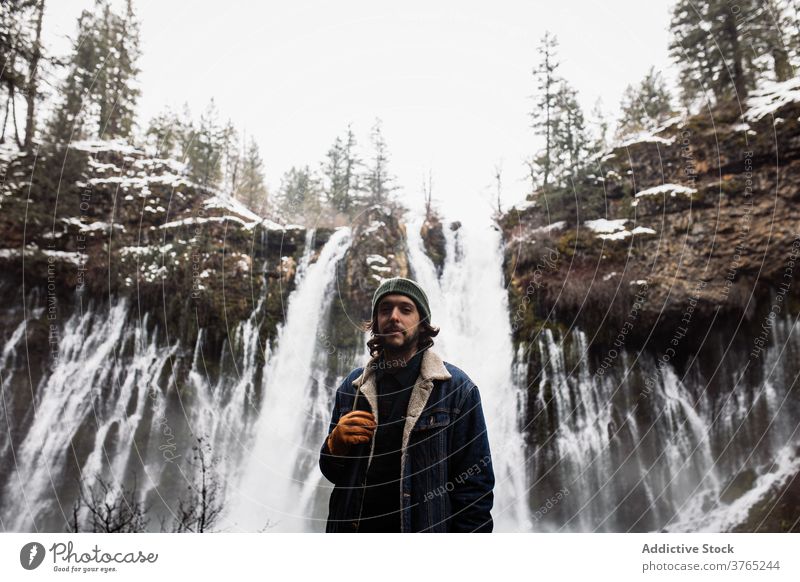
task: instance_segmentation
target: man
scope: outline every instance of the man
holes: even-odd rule
[[[347,376],[337,390],[328,434],[321,449],[320,466],[323,473],[335,486],[330,499],[326,532],[491,532],[494,477],[485,422],[478,389],[463,371],[442,359],[430,349],[439,330],[430,325],[431,314],[426,294],[416,282],[403,278],[393,278],[383,282],[373,295],[369,347],[371,358],[365,367],[356,369]]]

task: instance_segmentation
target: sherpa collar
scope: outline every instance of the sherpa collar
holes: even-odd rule
[[[431,348],[427,348],[424,352],[420,368],[419,378],[426,380],[445,380],[451,378],[450,374],[447,370],[442,359]],[[362,374],[353,381],[353,385],[357,388],[361,388],[361,392],[366,395],[368,394],[365,383],[374,382],[375,378],[376,366],[380,360],[380,355],[371,357],[365,366]]]

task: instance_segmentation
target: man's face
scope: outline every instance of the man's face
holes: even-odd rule
[[[419,334],[420,314],[413,300],[404,295],[398,294],[388,294],[381,299],[376,308],[378,331],[382,338],[384,348],[390,351],[399,351],[416,348]]]

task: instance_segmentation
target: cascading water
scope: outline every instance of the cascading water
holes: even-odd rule
[[[526,492],[525,445],[519,422],[524,408],[524,394],[513,378],[513,351],[507,294],[503,284],[502,263],[502,241],[499,231],[490,223],[464,223],[455,231],[445,227],[446,256],[441,278],[437,277],[436,269],[425,251],[420,232],[420,225],[418,221],[407,228],[409,259],[414,276],[426,291],[431,305],[432,323],[441,329],[433,347],[446,361],[463,368],[480,389],[491,449],[496,482],[494,507],[492,511],[496,531],[528,531],[531,527]]]
[[[142,325],[130,325],[128,301],[122,299],[106,312],[88,310],[82,314],[77,313],[66,323],[52,368],[36,389],[31,423],[15,453],[16,465],[5,484],[2,513],[5,526],[12,531],[30,531],[54,527],[63,528],[70,519],[71,507],[62,505],[59,493],[64,485],[65,467],[69,456],[79,465],[83,487],[91,488],[106,466],[116,479],[121,479],[133,449],[133,439],[145,411],[150,386],[156,383],[174,350],[158,346],[153,335],[147,334],[146,315]],[[127,344],[135,353],[126,366],[114,365],[119,353]]]
[[[323,435],[309,435],[305,429],[319,407],[315,401],[320,398],[328,399],[327,395],[312,394],[309,389],[314,370],[314,356],[331,299],[336,266],[351,244],[350,229],[341,228],[334,233],[321,252],[317,261],[306,268],[289,300],[285,324],[278,333],[277,350],[266,364],[264,396],[251,453],[239,486],[229,491],[235,504],[228,517],[232,527],[246,531],[258,531],[268,527],[272,531],[302,531],[309,528],[304,508],[306,501],[302,491],[309,484],[308,457],[313,455],[315,464]]]
[[[633,364],[629,354],[621,349],[619,367],[606,370],[605,374],[590,374],[586,335],[576,328],[558,342],[550,329],[544,329],[530,346],[535,353],[525,355],[541,362],[536,382],[531,425],[534,436],[533,507],[546,507],[548,511],[534,512],[535,529],[547,531],[721,531],[743,522],[750,507],[771,488],[798,472],[796,423],[790,422],[797,408],[791,397],[794,381],[779,352],[800,350],[800,333],[785,320],[775,325],[774,342],[759,365],[763,382],[759,387],[738,382],[722,383],[723,390],[712,394],[712,382],[697,375],[679,377],[671,365],[661,366],[643,351]],[[723,499],[733,477],[748,468],[759,476],[746,493],[732,501]],[[721,366],[720,376],[735,378],[738,354],[733,351]],[[546,500],[563,487],[570,492],[555,505],[546,506]],[[636,398],[650,382],[645,398]]]
[[[246,454],[247,448],[254,435],[253,419],[260,416],[255,404],[264,393],[264,376],[258,366],[268,367],[268,363],[273,360],[272,347],[269,342],[262,347],[260,343],[260,320],[267,292],[266,286],[249,318],[239,323],[230,342],[226,341],[219,358],[231,361],[232,374],[221,374],[213,385],[209,381],[202,356],[202,348],[206,333],[201,329],[196,342],[192,364],[188,379],[197,403],[187,411],[193,432],[208,439],[217,451],[223,451],[225,455],[217,455],[214,460],[218,474],[229,478],[239,472],[241,454]],[[301,284],[314,252],[315,229],[307,229],[303,254],[298,263],[296,275],[296,284]],[[234,352],[241,354],[241,362],[233,357]],[[264,358],[262,364],[257,356],[263,350]],[[226,480],[223,484],[225,490],[230,483]],[[266,239],[262,237],[261,244],[265,245]]]

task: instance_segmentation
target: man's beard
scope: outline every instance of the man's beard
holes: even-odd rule
[[[385,332],[383,340],[381,343],[385,352],[403,352],[407,350],[418,342],[419,334],[419,326],[415,326],[412,330],[405,330],[405,333],[401,332],[403,335],[403,343],[399,346],[387,345],[386,340],[391,332]]]

